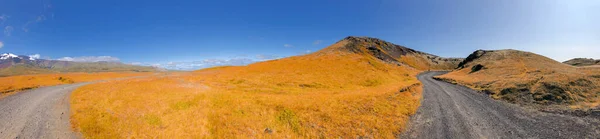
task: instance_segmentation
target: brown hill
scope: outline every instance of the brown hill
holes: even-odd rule
[[[589,58],[575,58],[564,62],[563,63],[575,66],[589,66],[600,65],[600,60],[596,60]]]
[[[464,61],[460,63],[458,69],[448,74],[437,77],[437,78],[465,85],[480,90],[489,94],[494,98],[501,99],[514,103],[526,105],[539,106],[557,104],[559,105],[586,108],[598,106],[598,98],[600,95],[600,70],[591,68],[578,68],[564,64],[543,56],[528,52],[513,50],[496,50],[490,51],[482,50],[478,50],[467,57]]]
[[[455,68],[463,59],[459,58],[444,58],[434,55],[414,50],[406,47],[381,40],[376,38],[364,37],[358,37],[350,36],[338,42],[339,45],[334,45],[330,47],[324,49],[319,52],[322,53],[326,53],[333,50],[338,50],[350,52],[371,56],[389,63],[392,63],[400,66],[403,65],[407,65],[416,69],[421,70],[450,70]]]

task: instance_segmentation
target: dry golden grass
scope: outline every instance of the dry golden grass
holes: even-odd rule
[[[170,137],[187,138],[198,136],[207,135],[208,131],[205,127],[207,120],[206,116],[208,104],[205,93],[201,92],[205,89],[192,84],[185,83],[177,78],[169,77],[155,77],[148,78],[140,78],[125,80],[104,82],[86,86],[80,88],[75,91],[71,99],[72,113],[72,124],[88,138],[146,138],[159,137],[166,138]]]
[[[500,50],[502,51],[489,52],[466,65],[465,68],[440,76],[439,78],[465,85],[478,90],[485,90],[490,92],[494,98],[503,99],[511,102],[525,104],[533,103],[540,104],[565,104],[569,105],[573,108],[588,108],[598,106],[598,98],[600,95],[600,68],[578,68],[557,62],[551,59],[532,53],[513,50]],[[478,71],[473,71],[472,67],[478,64],[483,65],[484,68]]]
[[[24,75],[4,77],[0,77],[0,97],[20,91],[39,87],[57,85],[62,84],[66,84],[78,82],[83,82],[97,80],[102,80],[123,77],[129,77],[136,76],[149,75],[153,73],[138,73],[130,72],[132,73],[125,72],[119,73],[107,72],[105,73],[74,73],[52,74],[44,74],[28,75]]]
[[[403,129],[409,115],[414,114],[419,104],[421,88],[416,78],[417,70],[393,65],[359,54],[333,50],[325,50],[313,54],[257,63],[241,67],[220,67],[201,70],[173,77],[158,77],[108,82],[90,85],[77,89],[73,94],[71,101],[72,111],[72,121],[74,128],[88,138],[324,138],[355,138],[359,137],[392,138]]]

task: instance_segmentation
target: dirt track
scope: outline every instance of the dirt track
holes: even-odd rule
[[[518,106],[494,100],[482,94],[476,92],[468,88],[432,79],[435,75],[443,74],[445,72],[428,72],[418,76],[424,86],[422,105],[412,118],[408,128],[399,138],[458,138],[463,139],[476,138],[600,138],[600,122],[596,119],[583,118],[539,112],[534,110],[524,109]],[[46,87],[36,89],[19,93],[0,99],[0,138],[77,138],[78,134],[71,131],[69,121],[69,95],[74,89],[89,83],[74,84]]]
[[[418,78],[424,85],[423,99],[420,107],[416,114],[412,118],[407,130],[403,134],[398,137],[403,138],[416,138],[420,139],[443,138],[470,139],[469,138],[600,138],[600,122],[596,119],[584,118],[553,114],[546,113],[522,108],[515,105],[494,100],[469,88],[435,80],[431,77],[443,74],[446,72],[428,72],[419,75]]]
[[[69,120],[69,95],[74,89],[89,83],[79,83],[75,84],[61,85],[58,86],[44,87],[19,93],[0,99],[0,138],[4,139],[13,138],[78,138],[77,134],[71,130]]]

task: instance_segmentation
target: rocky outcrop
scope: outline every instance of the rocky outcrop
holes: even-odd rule
[[[356,53],[363,54],[367,54],[383,61],[394,64],[399,65],[407,65],[417,69],[424,70],[449,70],[453,69],[457,66],[459,62],[464,60],[461,58],[445,58],[431,54],[419,51],[403,46],[391,43],[380,39],[368,37],[361,37],[349,36],[342,40],[337,43],[346,43],[341,47],[337,49],[341,50]]]
[[[596,60],[591,58],[576,58],[569,60],[562,63],[568,64],[574,66],[585,66],[600,65],[600,60]]]

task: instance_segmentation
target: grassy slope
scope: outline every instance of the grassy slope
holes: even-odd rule
[[[407,67],[388,64],[369,56],[335,49],[345,45],[348,41],[342,41],[329,48],[313,54],[257,63],[241,67],[223,67],[207,69],[171,77],[160,77],[109,82],[89,85],[74,91],[71,101],[72,107],[72,122],[75,128],[89,138],[124,138],[128,137],[139,138],[197,138],[201,137],[216,138],[238,138],[257,137],[261,138],[306,137],[314,138],[325,137],[331,138],[338,137],[351,138],[364,137],[392,138],[404,127],[409,115],[414,114],[419,104],[420,86],[415,76],[419,71]]]
[[[596,68],[578,68],[557,62],[551,59],[532,53],[513,50],[499,50],[501,51],[488,52],[473,61],[468,63],[461,69],[439,77],[440,78],[466,85],[479,90],[486,90],[493,94],[492,97],[506,100],[510,102],[524,104],[541,104],[545,105],[552,104],[559,104],[570,105],[575,108],[587,108],[597,106],[600,93],[600,69]],[[478,64],[483,65],[482,69],[474,72],[472,67]]]

